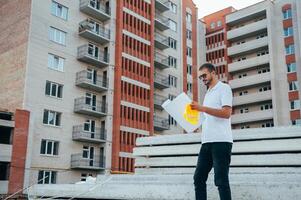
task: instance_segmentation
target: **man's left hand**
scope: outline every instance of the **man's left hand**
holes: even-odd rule
[[[195,101],[194,101],[190,104],[191,108],[191,109],[200,111],[201,112],[205,112],[205,107],[200,105]]]

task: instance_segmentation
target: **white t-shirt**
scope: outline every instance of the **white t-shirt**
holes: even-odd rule
[[[232,133],[231,128],[231,118],[227,119],[213,116],[206,113],[202,113],[202,143],[221,142],[228,142],[233,143]],[[207,91],[204,99],[203,106],[218,109],[222,109],[223,106],[232,106],[232,102],[233,98],[232,93],[230,86],[219,81],[215,86]]]

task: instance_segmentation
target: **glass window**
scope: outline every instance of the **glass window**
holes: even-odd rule
[[[192,93],[192,83],[189,83],[188,81],[187,86],[187,91],[191,93]]]
[[[170,74],[168,78],[169,82],[169,85],[173,87],[177,87],[177,77],[171,75]]]
[[[48,110],[44,110],[43,119],[43,123],[49,125],[58,126],[62,125],[60,124],[61,120],[61,113],[54,111]]]
[[[186,54],[188,57],[192,57],[192,48],[188,47],[187,48]]]
[[[289,9],[285,11],[283,11],[283,18],[286,19],[292,18],[292,11],[293,10]]]
[[[174,21],[170,19],[169,18],[169,23],[170,29],[176,32],[177,30],[177,23]]]
[[[285,28],[284,31],[284,36],[286,37],[293,36],[293,27],[287,27],[289,28]]]
[[[39,170],[38,177],[38,184],[56,184],[56,182],[57,172],[55,171],[47,171],[41,170],[40,172]]]
[[[172,67],[176,68],[177,66],[177,59],[171,56],[169,56],[168,59],[168,63],[170,67]]]
[[[187,74],[192,75],[192,65],[187,64]]]
[[[64,65],[65,59],[61,57],[51,54],[48,54],[48,68],[63,72],[64,70]]]
[[[65,45],[66,43],[66,32],[60,30],[53,27],[50,27],[49,32],[49,40],[55,42],[59,44]]]
[[[293,100],[295,101],[290,101],[290,109],[292,110],[296,110],[300,109],[300,101],[298,100]]]
[[[296,119],[298,120],[293,120],[291,121],[292,125],[296,126],[294,125],[298,126],[301,126],[301,119]]]
[[[285,47],[286,55],[290,55],[295,53],[295,48],[293,44],[289,45]]]
[[[296,72],[296,63],[290,63],[288,64],[287,65],[287,69],[288,73],[295,72]]]
[[[174,39],[170,37],[168,39],[169,47],[175,49],[177,49],[177,41]]]
[[[59,142],[55,141],[42,139],[41,143],[40,154],[47,155],[58,155]]]
[[[192,23],[192,15],[188,13],[186,13],[186,22],[188,23]]]
[[[188,30],[186,30],[186,38],[190,40],[192,39],[192,31]]]
[[[54,1],[52,1],[51,10],[51,14],[52,14],[65,20],[67,20],[68,16],[68,8]]]
[[[48,81],[46,81],[45,94],[49,96],[60,98],[62,98],[62,93],[63,85]]]
[[[177,12],[177,5],[170,1],[169,2],[169,7],[170,11],[176,14]]]

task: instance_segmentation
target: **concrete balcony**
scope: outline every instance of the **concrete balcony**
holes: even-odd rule
[[[268,120],[273,119],[273,110],[271,109],[272,110],[257,111],[241,114],[236,114],[232,115],[231,119],[231,123],[234,124],[246,123],[260,121]]]
[[[154,106],[156,109],[163,110],[162,104],[168,99],[167,97],[156,94],[154,96]]]
[[[109,62],[109,54],[104,52],[105,51],[99,51],[95,56],[93,53],[93,49],[87,44],[86,44],[79,47],[78,48],[78,54],[77,59],[83,62],[99,67],[104,67],[108,66]]]
[[[106,139],[107,133],[105,129],[96,127],[94,131],[88,131],[84,130],[84,125],[81,125],[77,126],[73,126],[73,131],[72,136],[73,140],[78,141],[84,142],[101,143],[105,143],[106,141]]]
[[[155,47],[161,50],[163,50],[169,48],[168,37],[165,36],[161,34],[157,33],[155,33]]]
[[[158,30],[164,31],[168,29],[169,29],[169,19],[157,13],[155,15],[155,28],[160,29]]]
[[[238,40],[242,38],[250,37],[250,36],[262,33],[263,31],[267,29],[267,19],[265,19],[249,24],[248,24],[242,27],[231,30],[227,32],[227,39],[230,41],[235,39]]]
[[[83,20],[79,25],[79,35],[82,37],[100,44],[104,44],[109,42],[110,40],[110,30],[102,26],[99,27],[99,29],[95,29],[94,25],[90,22],[87,20]]]
[[[231,56],[236,56],[249,53],[251,52],[255,52],[258,50],[262,49],[267,46],[268,46],[268,37],[262,37],[264,38],[256,39],[252,40],[242,44],[233,46],[228,48],[228,55]]]
[[[9,181],[7,180],[0,180],[0,194],[7,194],[8,193],[8,189]]]
[[[156,131],[160,131],[169,130],[170,128],[169,122],[168,119],[163,118],[156,116],[154,116],[154,130]]]
[[[233,72],[235,72],[243,70],[250,68],[251,68],[264,65],[269,63],[269,55],[262,55],[264,56],[259,56],[255,57],[240,61],[241,62],[235,62],[228,65],[228,69],[230,73]]]
[[[83,156],[80,152],[80,154],[72,154],[71,157],[71,168],[74,169],[78,169],[95,170],[101,170],[105,169],[105,156],[96,155],[95,154],[93,159],[87,158],[83,158]]]
[[[155,57],[154,62],[155,60],[155,67],[158,67],[160,69],[164,69],[169,68],[168,57],[164,55],[157,52],[155,52],[155,56],[153,57]]]
[[[77,72],[76,77],[76,86],[87,89],[92,90],[97,92],[101,92],[109,90],[108,89],[108,78],[97,75],[96,77],[89,77],[90,75],[87,70],[82,70],[84,71]],[[93,76],[92,74],[91,76]]]
[[[87,104],[86,99],[86,97],[82,97],[75,99],[74,108],[74,112],[76,113],[88,115],[96,117],[103,117],[107,115],[107,108],[108,110],[107,103],[105,102],[98,101],[93,105]]]
[[[160,74],[159,73],[155,73],[154,78],[154,84],[155,88],[160,89],[165,89],[170,87],[168,77]]]
[[[155,8],[160,11],[163,12],[167,11],[169,10],[168,1],[166,0],[155,0]]]
[[[237,96],[233,98],[233,106],[237,106],[242,105],[254,103],[261,102],[265,101],[272,100],[272,92],[270,91],[265,91],[263,92],[259,92],[251,94],[241,96]]]
[[[270,2],[264,1],[265,2],[258,3],[253,5],[239,10],[232,13],[228,15],[226,15],[226,23],[231,26],[233,25],[242,23],[253,19],[258,17],[266,15],[266,10]]]
[[[12,150],[12,145],[10,144],[0,144],[0,162],[11,162]]]
[[[102,3],[97,3],[91,0],[80,0],[80,11],[92,17],[101,21],[105,21],[109,19],[110,19],[111,12],[110,7],[109,7]]]
[[[270,82],[271,80],[271,74],[272,73],[268,72],[266,73],[265,73],[249,76],[243,78],[231,80],[229,81],[229,85],[230,85],[232,89],[242,88],[255,85],[259,85],[263,83]]]

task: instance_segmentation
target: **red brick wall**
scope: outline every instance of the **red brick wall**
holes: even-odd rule
[[[233,12],[234,10],[234,8],[233,7],[229,7],[227,8],[226,8],[217,12],[211,14],[204,17],[203,19],[206,25],[206,33],[208,34],[221,30],[225,27],[225,16],[228,14]],[[220,27],[215,26],[215,29],[211,29],[210,26],[212,22],[213,22],[217,23],[215,22],[219,21],[220,19],[222,22],[222,26]]]
[[[231,13],[235,10],[233,7],[229,7],[224,9],[206,16],[203,18],[206,25],[206,35],[208,35],[206,38],[206,45],[207,49],[215,48],[222,45],[223,42],[225,46],[225,48],[224,49],[220,49],[209,53],[206,53],[206,61],[213,64],[220,63],[222,59],[224,62],[225,60],[228,64],[232,61],[230,59],[227,55],[227,47],[230,43],[226,40],[227,30],[226,23],[225,18],[226,20],[226,15]],[[217,75],[219,79],[226,77],[227,77],[228,82],[231,78],[228,72],[228,65],[226,64],[227,65],[216,66]],[[218,20],[222,22],[222,24],[219,28],[217,25]],[[215,23],[215,27],[213,30],[211,27],[211,23],[213,22]],[[226,31],[222,32],[220,32],[224,29]]]
[[[12,154],[10,170],[9,181],[9,189],[8,187],[9,194],[15,193],[17,191],[23,188],[24,181],[25,167],[26,158],[27,146],[28,137],[29,121],[30,114],[29,111],[21,110],[16,110],[14,117],[15,119],[15,126],[13,134],[13,141]]]
[[[130,172],[134,172],[134,159],[121,157],[119,155],[120,152],[132,153],[133,148],[136,140],[140,135],[130,132],[125,132],[120,130],[120,125],[142,130],[149,131],[152,136],[153,130],[153,122],[152,118],[153,114],[153,78],[154,70],[153,66],[154,60],[153,56],[154,48],[154,3],[150,4],[140,0],[121,0],[117,2],[117,18],[122,20],[117,20],[116,33],[116,41],[122,41],[116,44],[115,57],[116,68],[115,66],[114,96],[113,121],[112,173]],[[121,80],[121,75],[144,83],[151,86],[149,90]],[[150,113],[129,107],[120,105],[122,100],[150,108]],[[125,7],[153,22],[150,25],[123,11],[122,7]],[[147,45],[140,41],[126,35],[121,32],[124,29],[145,39],[151,41],[151,45]],[[122,57],[122,52],[138,58],[147,62],[151,63],[151,67],[149,67],[131,60]]]
[[[296,120],[301,118],[301,114],[300,110],[301,109],[297,110],[290,111],[290,119],[292,120]],[[289,101],[298,100],[299,98],[299,92],[297,91],[291,91],[293,92],[288,92],[288,99]],[[296,55],[294,54],[290,54],[292,55],[287,55],[285,56],[286,64],[294,63],[296,60]],[[292,73],[287,74],[287,78],[288,82],[297,81],[298,81],[298,77],[296,72]],[[293,20],[290,18],[291,19],[287,19],[283,20],[283,28],[293,27]],[[294,44],[294,36],[292,36],[284,38],[284,45],[287,46],[289,45]],[[285,10],[291,9],[291,4],[286,4],[282,7],[282,11],[287,11]]]
[[[16,108],[22,108],[22,105],[24,93],[24,89],[26,61],[27,48],[28,44],[29,26],[30,18],[31,0],[1,0],[0,7],[1,28],[0,31],[0,87],[0,103],[1,107],[6,108],[10,111],[14,112]]]

